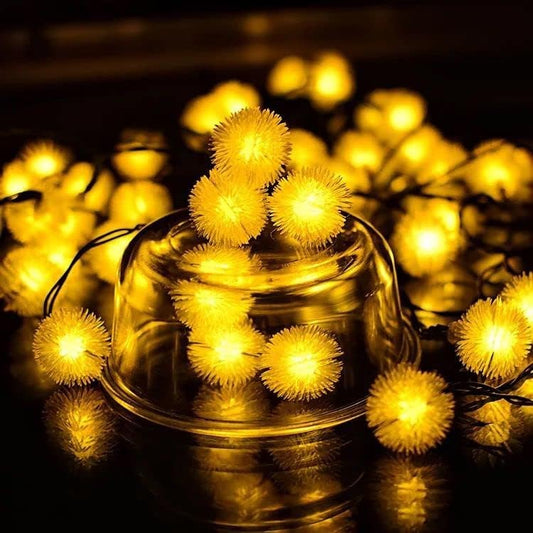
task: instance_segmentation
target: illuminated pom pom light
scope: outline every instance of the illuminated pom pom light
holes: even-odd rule
[[[213,169],[208,177],[204,176],[193,187],[189,200],[189,206],[190,214],[199,233],[215,244],[234,246],[245,244],[252,238],[257,237],[261,232],[265,224],[267,216],[264,193],[258,190],[250,189],[223,177],[219,172]]]
[[[2,176],[0,178],[0,196],[3,197],[12,195],[29,190],[34,190],[38,188],[38,180],[26,167],[22,161],[16,160],[3,166]]]
[[[71,158],[69,151],[49,140],[41,140],[30,143],[24,147],[20,154],[20,158],[24,163],[28,171],[40,178],[44,178],[61,173],[67,166]]]
[[[243,321],[246,317],[253,304],[253,298],[248,292],[207,285],[196,281],[180,280],[172,287],[170,292],[178,319],[188,326],[198,331],[204,331],[216,325],[220,327],[234,325]]]
[[[110,218],[117,221],[123,222],[126,226],[149,222],[166,214],[172,210],[172,199],[167,188],[160,184],[147,181],[137,181],[121,184],[114,192],[110,201]]]
[[[371,189],[371,184],[368,172],[363,167],[357,168],[353,167],[350,163],[339,157],[332,157],[324,165],[334,174],[340,177],[350,192],[367,192]]]
[[[417,172],[416,179],[419,184],[427,184],[436,179],[444,176],[456,166],[467,160],[468,154],[464,148],[460,144],[447,141],[441,140],[426,160],[420,167]],[[446,176],[449,178],[453,177],[453,171],[451,176]]]
[[[188,356],[192,367],[199,376],[210,384],[225,386],[232,385],[241,385],[253,378],[257,372],[259,355],[264,343],[263,335],[252,327],[252,323],[246,322],[241,324],[218,328],[215,324],[208,328],[202,328],[199,333],[194,329],[189,337]]]
[[[443,269],[449,262],[455,258],[459,250],[461,241],[458,229],[451,230],[449,224],[444,215],[434,214],[422,208],[403,215],[397,223],[391,238],[391,244],[399,263],[405,271],[413,276],[418,277],[435,273]]]
[[[481,300],[474,303],[454,326],[453,330],[457,353],[463,365],[471,371],[482,375],[488,378],[508,378],[521,366],[525,363],[531,346],[532,334],[527,318],[517,306],[498,298],[494,300]]]
[[[244,287],[248,286],[251,280],[250,276],[256,273],[260,270],[261,263],[257,256],[250,255],[249,251],[242,248],[231,248],[209,244],[201,244],[184,253],[180,263],[181,268],[189,272],[196,274],[203,282],[226,285],[232,287]]]
[[[50,435],[58,446],[83,466],[90,468],[105,459],[110,453],[115,442],[115,420],[107,404],[104,396],[100,391],[86,388],[73,388],[57,391],[47,400],[44,410],[44,418],[46,427]]]
[[[287,56],[278,61],[274,66],[269,75],[267,82],[267,88],[270,93],[277,96],[296,96],[302,93],[307,84],[309,75],[309,66],[305,60],[297,56]]]
[[[290,132],[291,147],[290,160],[288,164],[291,168],[300,169],[309,166],[324,164],[328,157],[327,147],[323,140],[310,132],[302,129],[291,129]]]
[[[331,109],[338,104],[348,99],[353,93],[355,89],[355,77],[350,65],[344,57],[337,53],[329,52],[320,55],[310,66],[308,92],[311,101],[318,109],[327,110]]]
[[[264,370],[261,377],[266,387],[285,400],[308,400],[319,397],[331,391],[339,379],[342,368],[341,357],[343,353],[337,341],[326,331],[317,326],[295,326],[284,329],[273,336],[267,344],[261,357],[261,366]]]
[[[347,162],[353,167],[358,169],[362,168],[371,172],[376,172],[381,166],[384,155],[384,149],[376,138],[372,134],[368,133],[352,131],[346,131],[337,141],[334,148],[335,155]]]
[[[305,246],[320,246],[334,238],[342,229],[345,219],[342,210],[347,209],[349,205],[349,191],[340,177],[335,175],[324,167],[314,167],[291,172],[287,177],[279,181],[269,200],[269,206],[272,220],[277,229],[283,234],[298,241]]]
[[[259,106],[261,102],[260,95],[252,85],[233,80],[221,83],[214,88],[212,92],[222,113],[217,122],[222,122],[225,118],[246,108],[251,108]]]
[[[282,169],[283,165],[287,163],[290,150],[290,142],[287,128],[278,115],[267,109],[262,110],[258,107],[244,109],[230,116],[215,128],[212,135],[212,160],[217,168],[230,174],[233,181],[245,180],[252,186],[260,188],[276,181]]]
[[[531,328],[533,328],[533,272],[528,272],[512,278],[510,282],[506,284],[501,294],[502,299],[515,305],[521,310],[528,321]]]
[[[192,99],[186,106],[180,120],[182,126],[195,133],[202,135],[209,134],[221,120],[221,115],[222,111],[219,107],[217,99],[213,94],[207,94]]]
[[[37,363],[50,378],[58,384],[81,385],[91,382],[99,377],[105,360],[110,352],[110,337],[102,320],[92,313],[81,308],[59,308],[42,320],[34,335],[33,350]]]
[[[435,446],[444,438],[451,425],[454,411],[454,402],[452,394],[445,392],[446,382],[435,372],[423,372],[409,365],[401,364],[377,378],[371,387],[367,405],[367,422],[382,445],[396,452],[413,453],[423,453]]]
[[[417,173],[430,159],[441,141],[440,133],[436,129],[431,126],[426,125],[411,134],[401,142],[397,149],[395,157],[399,170],[408,173]]]

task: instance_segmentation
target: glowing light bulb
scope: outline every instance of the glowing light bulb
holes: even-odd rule
[[[441,181],[445,183],[454,177],[453,174],[447,177],[447,173],[456,166],[465,161],[468,157],[466,150],[459,144],[441,140],[431,152],[427,158],[417,171],[416,178],[417,182],[421,184],[428,184],[434,180]],[[445,175],[449,180],[437,180],[437,178],[441,178]]]
[[[306,246],[320,246],[334,238],[342,229],[345,219],[342,211],[348,207],[349,191],[340,178],[323,167],[313,167],[291,172],[288,177],[280,180],[269,199],[269,207],[272,220],[274,224],[282,233]]]
[[[527,319],[520,309],[510,303],[498,298],[494,300],[481,300],[474,303],[454,326],[454,336],[457,354],[465,367],[488,378],[508,378],[525,362],[531,347],[532,333]]]
[[[308,166],[324,164],[327,160],[328,156],[327,147],[323,140],[312,133],[302,129],[291,129],[290,132],[291,149],[290,160],[288,164],[291,168],[300,169]]]
[[[189,130],[200,135],[205,135],[211,132],[214,128],[223,118],[223,112],[221,108],[219,100],[211,93],[209,94],[200,96],[195,98],[188,103],[184,110],[180,120],[182,125]]]
[[[302,93],[307,84],[309,75],[309,66],[305,60],[296,56],[287,56],[276,63],[270,73],[267,82],[267,88],[270,93],[277,96],[296,96]]]
[[[178,319],[188,326],[200,332],[210,328],[215,324],[219,326],[231,326],[244,321],[253,304],[254,300],[248,292],[232,289],[207,285],[196,281],[180,280],[172,287],[170,292]]]
[[[265,369],[260,376],[266,387],[284,399],[293,400],[307,400],[321,396],[332,391],[340,376],[342,368],[341,356],[343,352],[336,340],[326,331],[316,326],[294,326],[282,330],[273,336],[267,344],[261,357],[261,367]]]
[[[226,119],[213,130],[212,141],[212,160],[218,169],[231,175],[231,179],[248,182],[251,186],[260,188],[276,181],[283,167],[288,161],[290,149],[288,130],[286,126],[278,115],[266,109],[262,111],[258,106],[241,110]]]
[[[523,313],[528,321],[530,326],[533,328],[533,272],[524,273],[518,276],[515,276],[507,283],[502,291],[501,296],[504,301],[510,302],[517,306]]]
[[[434,372],[422,372],[411,366],[403,364],[379,376],[372,385],[367,403],[367,422],[382,445],[395,451],[409,453],[422,453],[435,446],[444,438],[451,424],[454,408],[453,395],[445,392],[446,382]]]
[[[110,352],[110,337],[101,319],[83,308],[59,308],[42,320],[34,335],[33,348],[36,361],[45,373],[56,383],[71,385],[77,384],[81,385],[91,382],[99,377],[105,360]]]
[[[255,88],[251,85],[232,80],[220,84],[215,87],[212,92],[215,99],[217,99],[217,103],[221,110],[221,114],[217,122],[222,122],[225,118],[246,108],[258,107],[261,103],[261,99],[259,94]]]
[[[111,452],[115,442],[115,420],[111,411],[108,407],[104,396],[99,390],[84,388],[74,388],[55,392],[47,401],[44,408],[44,419],[47,430],[59,447],[84,467],[90,468],[103,461]]]
[[[328,160],[324,165],[327,168],[336,175],[340,177],[350,192],[368,192],[371,187],[371,183],[368,171],[363,168],[364,167],[356,168],[342,158],[338,156]]]
[[[419,172],[422,167],[430,160],[434,151],[441,140],[439,132],[431,126],[425,125],[401,142],[397,149],[396,155],[396,159],[399,170],[411,174]]]
[[[334,148],[335,155],[339,157],[357,169],[362,168],[371,172],[376,172],[381,166],[384,155],[384,149],[377,139],[370,133],[351,131],[346,131],[337,141]]]
[[[44,178],[58,174],[64,171],[71,158],[71,155],[68,150],[60,146],[49,140],[41,140],[27,144],[20,153],[20,158],[24,163],[28,171],[39,178]]]
[[[0,179],[0,193],[1,197],[9,196],[29,190],[34,190],[38,188],[38,180],[26,167],[23,162],[19,160],[16,160],[12,162],[4,165]]]
[[[252,323],[246,322],[244,323],[230,326],[202,328],[199,333],[194,329],[189,337],[188,356],[192,367],[199,376],[209,383],[223,386],[234,385],[241,385],[253,378],[258,369],[259,353],[263,347],[264,341],[263,335],[253,328]]]
[[[111,219],[124,223],[125,226],[149,222],[166,214],[172,210],[172,199],[167,188],[160,184],[147,181],[136,181],[134,182],[121,184],[114,192],[111,198],[109,210]]]
[[[245,244],[252,238],[260,234],[265,224],[267,216],[264,193],[258,190],[254,190],[224,178],[219,172],[213,169],[208,177],[202,177],[193,188],[189,200],[189,208],[191,216],[199,233],[209,239],[212,243],[233,246]]]

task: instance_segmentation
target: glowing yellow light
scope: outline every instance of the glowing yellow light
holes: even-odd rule
[[[290,160],[288,164],[291,168],[300,169],[308,166],[324,164],[328,157],[327,146],[323,140],[310,132],[302,129],[291,129],[290,132],[291,149]]]
[[[92,270],[94,271],[98,278],[109,283],[113,284],[117,277],[119,265],[124,251],[136,233],[130,234],[113,240],[107,243],[94,248],[87,253],[85,258]],[[93,234],[93,238],[102,235],[119,228],[130,227],[126,224],[113,220],[108,220],[96,228]]]
[[[279,96],[295,96],[301,93],[307,84],[309,75],[309,67],[306,61],[299,57],[295,56],[287,56],[276,63],[270,73],[267,82],[267,89],[271,94]]]
[[[246,244],[251,238],[256,237],[260,234],[265,224],[267,216],[264,193],[244,186],[224,178],[216,170],[212,170],[208,178],[204,176],[196,184],[193,188],[189,200],[189,207],[190,213],[199,233],[215,244],[235,246]]]
[[[376,138],[372,134],[368,133],[352,131],[346,131],[337,141],[334,148],[335,155],[346,161],[355,168],[363,168],[371,172],[376,172],[380,167],[382,163],[384,154],[384,149]]]
[[[340,157],[335,157],[330,159],[323,165],[336,175],[340,177],[348,189],[352,192],[367,192],[371,189],[371,184],[368,172],[364,167],[356,168],[349,163]]]
[[[50,378],[58,384],[81,385],[91,382],[99,377],[105,360],[110,352],[110,337],[101,319],[92,313],[81,308],[59,308],[42,320],[34,335],[33,350],[37,363]]]
[[[57,391],[47,400],[44,410],[44,416],[46,428],[58,445],[68,454],[85,467],[92,467],[106,458],[111,451],[114,444],[115,428],[115,420],[106,403],[105,398],[100,391],[86,388],[76,388]]]
[[[93,177],[94,167],[90,163],[84,162],[80,162],[71,166],[63,178],[61,184],[61,189],[69,196],[73,198],[81,197],[83,205],[87,208],[104,214],[115,185],[114,179],[110,171],[106,170],[101,171],[96,177],[96,181],[89,191],[85,192]]]
[[[210,133],[214,128],[224,117],[220,102],[211,92],[210,94],[199,96],[190,101],[185,108],[181,117],[181,124],[186,128],[196,133],[203,135]]]
[[[3,166],[2,176],[0,178],[0,193],[1,197],[9,196],[28,190],[34,190],[38,188],[38,179],[29,171],[27,169],[23,162],[19,160],[16,160]]]
[[[465,367],[488,378],[505,378],[511,376],[515,370],[525,362],[531,347],[532,333],[527,319],[519,308],[498,298],[494,300],[481,300],[473,304],[455,325],[454,332],[457,354]]]
[[[523,397],[533,400],[533,379],[529,378],[524,381],[514,392],[516,394]],[[525,421],[529,424],[530,426],[533,418],[533,406],[520,406],[520,412],[527,417]]]
[[[453,395],[445,392],[446,382],[434,372],[422,372],[411,366],[403,364],[379,376],[372,385],[367,403],[367,422],[382,445],[395,451],[410,453],[422,453],[435,446],[444,438],[451,424],[454,408]]]
[[[201,244],[183,254],[180,264],[181,268],[198,276],[204,282],[224,285],[232,287],[247,287],[252,280],[251,276],[260,270],[261,264],[258,257],[250,254],[248,250],[241,248],[230,248],[208,244]]]
[[[321,54],[311,65],[309,72],[309,79],[308,94],[313,104],[320,109],[327,110],[348,99],[353,93],[355,89],[355,77],[350,65],[346,59],[338,53],[331,52]]]
[[[428,157],[417,171],[416,179],[419,184],[426,184],[436,179],[446,175],[453,168],[466,160],[468,155],[465,149],[459,144],[442,140],[437,145],[430,153]],[[454,177],[452,172],[452,176],[447,176],[448,180]]]
[[[29,172],[40,178],[44,178],[58,174],[65,169],[71,158],[69,151],[49,140],[41,140],[30,143],[24,147],[20,154],[20,158],[24,163]]]
[[[114,192],[110,201],[110,218],[124,223],[126,226],[149,222],[166,214],[172,210],[172,199],[167,188],[160,184],[147,181],[136,181],[134,182],[121,184]]]
[[[498,400],[487,403],[473,412],[469,413],[469,417],[475,421],[482,423],[480,424],[472,424],[467,427],[468,436],[475,442],[483,446],[507,446],[513,432],[513,426],[516,422],[512,412],[511,404],[503,400]]]
[[[332,390],[340,377],[342,366],[341,356],[343,352],[336,340],[326,331],[317,326],[295,326],[284,329],[276,334],[269,340],[261,357],[261,366],[264,370],[260,377],[268,388],[284,399],[293,400],[307,400],[321,396]]]
[[[274,224],[281,232],[307,246],[320,246],[329,241],[341,231],[346,217],[340,212],[348,207],[349,191],[340,178],[321,166],[292,171],[287,177],[279,181],[269,199],[269,206],[272,220]]]
[[[518,276],[514,276],[505,286],[501,294],[502,299],[512,303],[519,307],[527,319],[531,327],[533,328],[533,272],[524,273]]]
[[[309,286],[305,288],[310,290],[308,293],[318,292],[323,289],[324,281],[333,279],[339,273],[339,267],[336,261],[327,253],[320,254],[316,253],[312,258],[306,258],[298,259],[283,266],[279,273],[282,280],[292,286],[301,285]]]
[[[217,168],[230,174],[232,180],[247,181],[251,186],[260,188],[274,182],[278,178],[283,166],[288,160],[290,149],[288,130],[286,126],[278,115],[266,109],[262,111],[258,106],[241,110],[234,114],[215,127],[212,137],[212,159]]]
[[[239,422],[245,422],[258,421],[264,418],[267,414],[269,405],[263,389],[257,382],[252,382],[243,386],[218,388],[205,385],[201,388],[193,404],[193,412],[198,416],[205,419],[212,420]]]
[[[425,209],[421,209],[403,215],[396,225],[391,238],[391,244],[399,263],[406,272],[417,277],[438,272],[444,268],[458,253],[461,242],[458,226],[452,231],[447,215],[433,213]]]
[[[207,285],[196,281],[180,280],[172,287],[170,292],[178,319],[190,327],[199,331],[203,331],[216,325],[220,327],[233,325],[243,321],[253,304],[254,300],[248,292]]]
[[[218,104],[222,110],[222,114],[217,122],[222,122],[225,118],[246,108],[256,107],[260,105],[261,101],[259,93],[252,85],[239,82],[240,81],[227,81],[218,85],[213,89],[212,93],[218,101]]]
[[[431,126],[426,125],[410,135],[398,146],[396,155],[397,163],[401,171],[412,173],[418,172],[431,158],[434,151],[441,140],[439,132]]]
[[[246,322],[244,323],[230,326],[220,327],[213,325],[207,328],[202,328],[199,333],[194,329],[189,337],[188,356],[192,367],[199,376],[209,383],[224,386],[233,385],[237,386],[243,384],[255,376],[258,368],[259,353],[263,347],[264,341],[263,335],[252,327],[252,323]]]

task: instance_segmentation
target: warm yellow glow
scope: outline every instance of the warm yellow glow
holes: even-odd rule
[[[245,320],[247,315],[253,304],[254,300],[248,292],[220,287],[207,285],[196,281],[180,280],[172,287],[170,292],[178,319],[188,326],[201,332],[214,327],[232,326]]]
[[[234,183],[215,170],[211,170],[209,177],[203,176],[193,188],[189,200],[189,206],[190,214],[199,233],[209,239],[212,243],[233,246],[245,244],[252,238],[260,234],[265,224],[267,216],[264,193],[246,186],[241,183]]]
[[[296,169],[301,169],[308,166],[319,165],[324,164],[328,158],[328,153],[327,146],[324,141],[309,131],[301,129],[291,129],[290,132],[291,149],[289,167]]]
[[[262,334],[253,328],[252,324],[248,322],[229,326],[219,326],[214,324],[199,331],[193,330],[189,337],[188,356],[192,367],[199,376],[210,384],[225,386],[232,385],[242,385],[254,377],[258,369],[259,354],[264,344],[264,338]]]
[[[340,177],[350,192],[368,192],[371,187],[371,183],[368,171],[364,167],[356,168],[339,156],[330,159],[323,165],[336,175]]]
[[[290,146],[288,131],[280,116],[267,109],[262,110],[258,107],[244,109],[227,118],[213,130],[212,141],[212,159],[217,168],[231,175],[231,180],[242,184],[247,183],[254,187],[260,188],[276,181],[289,158]]]
[[[126,227],[135,225],[141,223],[148,223],[166,214],[172,210],[172,200],[169,190],[164,186],[160,184],[147,181],[136,181],[121,184],[114,192],[111,198],[109,210],[111,219],[122,222]]]
[[[348,207],[349,191],[340,178],[323,167],[311,167],[289,173],[288,177],[280,180],[269,199],[269,207],[272,220],[274,224],[282,233],[306,246],[320,246],[331,240],[341,231],[345,221],[345,217],[342,211]]]
[[[468,154],[464,148],[459,144],[450,142],[442,139],[432,151],[417,171],[416,179],[419,184],[426,184],[444,176],[453,168],[463,162],[468,158]],[[453,171],[451,176],[447,176],[448,180],[454,177]],[[437,180],[445,183],[447,180]]]
[[[222,122],[225,118],[246,108],[256,107],[260,105],[261,101],[260,95],[252,85],[243,83],[238,81],[227,81],[218,85],[213,89],[212,93],[221,109],[222,113],[217,122]]]
[[[69,151],[49,140],[40,140],[28,144],[21,150],[20,157],[24,163],[29,172],[40,178],[44,178],[61,173],[65,169],[71,158]]]
[[[353,131],[347,131],[338,139],[334,147],[335,155],[346,161],[355,168],[362,168],[371,172],[376,172],[380,167],[382,163],[384,155],[384,149],[377,139],[372,134],[368,133]]]
[[[399,146],[396,153],[397,164],[400,170],[409,173],[417,173],[431,158],[441,139],[439,132],[431,126],[426,125],[408,136]]]
[[[397,452],[412,453],[422,453],[435,446],[444,438],[451,424],[454,408],[453,396],[445,391],[446,383],[440,376],[432,372],[423,372],[409,365],[402,364],[379,376],[372,385],[367,403],[367,420],[381,444]]]
[[[80,308],[65,308],[55,309],[52,314],[42,320],[34,335],[33,347],[34,355],[38,364],[49,377],[58,384],[81,385],[91,382],[99,377],[105,360],[110,352],[110,337],[101,319],[87,310]]]
[[[23,162],[19,160],[16,160],[12,162],[4,165],[0,179],[0,197],[10,196],[27,190],[34,190],[38,188],[38,178],[30,172],[26,167]]]
[[[498,298],[494,300],[480,300],[473,304],[455,325],[453,332],[455,338],[457,354],[465,367],[488,378],[508,378],[525,362],[531,347],[532,333],[527,319],[519,308],[509,302],[505,302]]]
[[[309,66],[305,60],[296,56],[287,56],[276,63],[270,73],[267,82],[267,88],[270,93],[277,96],[295,96],[302,93],[307,84],[309,75]]]
[[[523,313],[529,322],[529,326],[533,328],[533,272],[524,273],[518,276],[514,276],[505,286],[501,294],[502,299],[516,305]]]
[[[472,424],[468,425],[467,430],[468,437],[477,443],[483,446],[503,446],[507,448],[509,440],[511,439],[513,431],[513,426],[516,421],[513,416],[511,404],[503,400],[489,402],[473,412],[469,413],[469,417],[481,424]],[[473,398],[468,398],[467,400],[473,400]]]
[[[308,93],[312,103],[318,108],[324,110],[328,110],[334,107],[338,104],[348,99],[353,93],[355,89],[355,76],[348,61],[341,55],[333,52],[322,53],[311,65],[309,72],[309,80]]]
[[[443,269],[451,260],[455,258],[460,248],[461,242],[458,226],[452,229],[453,220],[444,210],[440,213],[434,213],[426,209],[417,209],[402,215],[396,225],[391,238],[391,242],[397,261],[407,273],[417,277],[435,273]]]
[[[86,388],[76,388],[57,391],[47,400],[44,410],[45,425],[50,434],[63,451],[70,455],[78,462],[85,467],[91,467],[105,459],[113,449],[115,432],[115,420],[111,411],[106,404],[105,398],[100,391]]]
[[[331,334],[317,326],[294,326],[282,330],[276,334],[269,340],[261,357],[261,366],[264,370],[261,377],[266,387],[284,399],[293,400],[307,400],[321,396],[332,390],[339,379],[342,368],[342,350],[337,342]]]

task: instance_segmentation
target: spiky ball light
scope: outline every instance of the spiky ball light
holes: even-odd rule
[[[504,301],[510,302],[520,308],[527,319],[531,327],[533,328],[533,272],[523,272],[521,275],[513,277],[505,286],[501,293],[501,296]]]
[[[288,166],[295,169],[299,169],[310,166],[323,164],[327,161],[328,155],[328,151],[326,143],[316,135],[304,129],[290,129],[291,148],[292,146]]]
[[[49,140],[40,140],[27,144],[20,153],[20,158],[24,163],[29,172],[40,178],[45,178],[62,172],[68,164],[71,158],[70,152],[66,149]]]
[[[334,149],[335,155],[346,161],[355,168],[362,168],[370,172],[375,172],[381,167],[383,159],[385,153],[385,149],[374,135],[370,133],[349,130],[341,135],[335,144]]]
[[[212,136],[212,160],[217,168],[231,175],[232,181],[243,181],[256,188],[261,188],[276,181],[288,159],[290,151],[290,145],[288,129],[280,116],[267,109],[262,110],[258,107],[244,109],[234,114],[215,127]]]
[[[345,221],[345,215],[341,212],[349,207],[349,191],[340,177],[323,167],[312,167],[293,171],[285,178],[279,181],[268,201],[272,220],[277,229],[283,234],[298,241],[305,246],[321,246],[332,240],[342,229]]]
[[[218,326],[230,326],[241,322],[245,319],[253,304],[254,300],[250,293],[244,291],[209,285],[190,280],[180,280],[170,288],[170,293],[178,319],[188,326],[199,331],[211,328],[214,324]]]
[[[340,377],[343,364],[341,359],[343,352],[337,341],[330,333],[316,325],[306,326],[299,325],[283,329],[272,337],[267,344],[261,356],[260,367],[264,369],[261,375],[262,380],[267,388],[283,399],[292,400],[308,400],[319,397],[333,390]]]
[[[445,392],[446,381],[434,372],[424,372],[406,364],[401,364],[376,378],[372,385],[367,403],[367,422],[382,445],[396,452],[411,453],[423,453],[435,446],[444,438],[451,425],[454,412],[454,402],[452,394]]]
[[[110,352],[110,336],[102,320],[94,314],[83,308],[59,308],[41,321],[34,335],[33,346],[34,355],[38,364],[49,377],[58,384],[75,385],[81,385],[91,382],[99,377],[104,363]]]
[[[518,307],[497,297],[494,301],[489,299],[476,301],[453,327],[453,334],[457,354],[463,365],[471,371],[482,375],[488,378],[506,378],[511,376],[520,366],[524,364],[531,348],[532,335],[530,326],[526,317]]]
[[[328,159],[325,165],[329,170],[340,177],[348,189],[352,192],[368,192],[371,187],[371,183],[368,171],[362,167],[356,168],[343,159],[337,156]]]
[[[200,377],[211,385],[232,386],[242,385],[254,377],[258,369],[259,355],[264,344],[264,336],[254,328],[252,323],[245,322],[241,324],[220,327],[214,324],[207,328],[192,331],[189,337],[188,356],[191,366]]]
[[[218,171],[212,170],[208,177],[204,176],[193,187],[189,200],[189,208],[190,214],[199,233],[214,244],[220,244],[230,246],[238,246],[247,243],[250,239],[259,236],[266,222],[267,216],[265,201],[265,194],[261,191],[243,185],[226,178]]]

